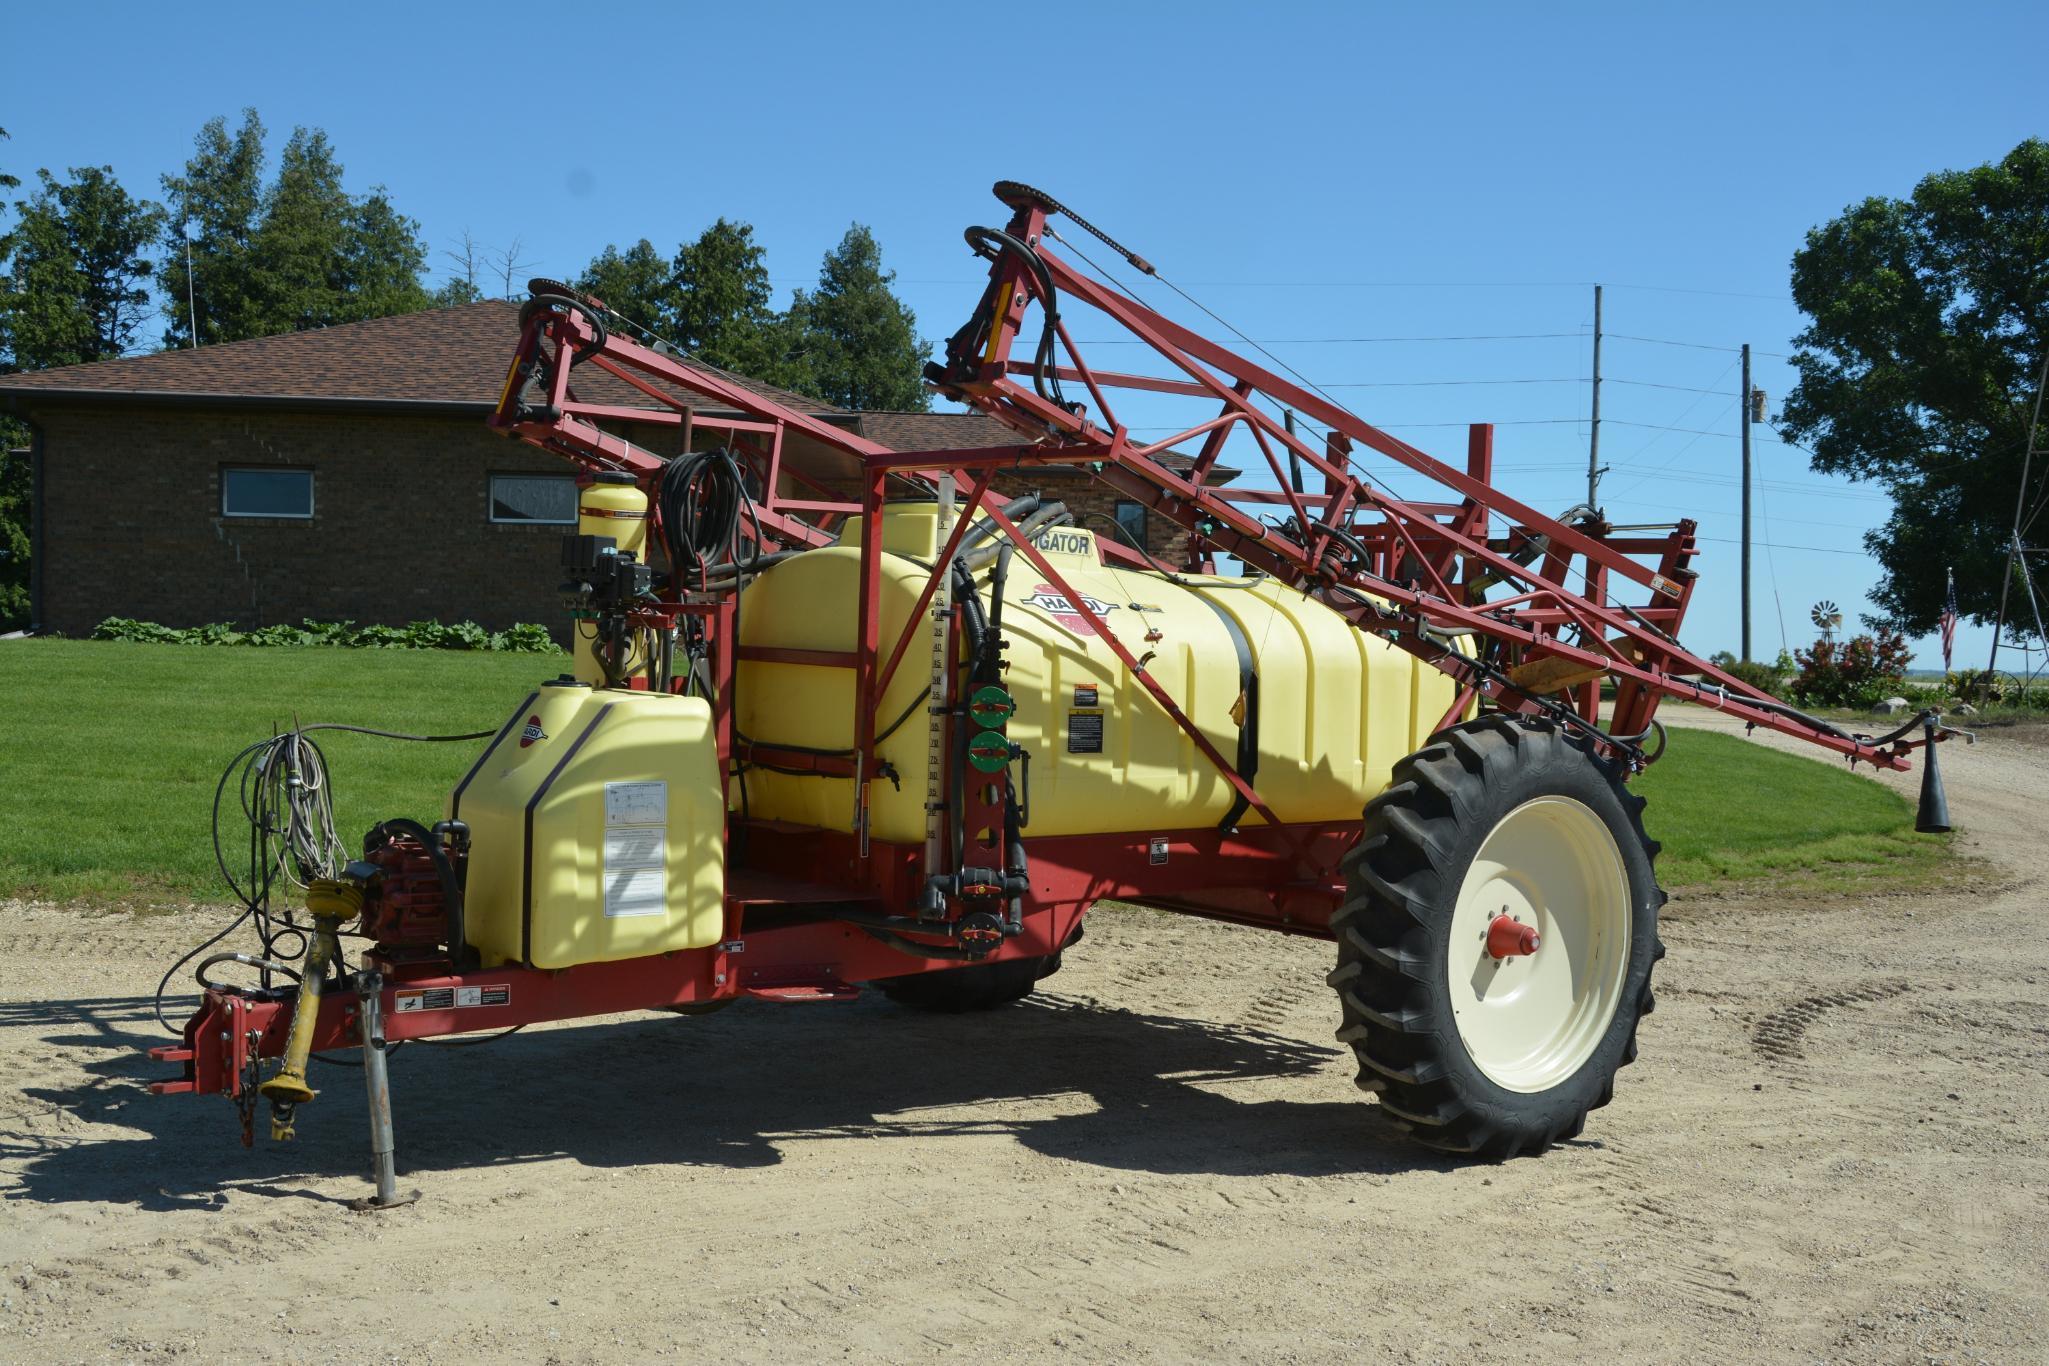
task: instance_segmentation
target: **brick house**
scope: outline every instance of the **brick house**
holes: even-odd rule
[[[35,630],[83,636],[108,615],[186,626],[221,621],[249,627],[308,618],[376,623],[471,619],[496,630],[524,620],[559,626],[559,535],[574,518],[574,488],[568,463],[486,429],[517,335],[517,304],[490,301],[331,328],[0,377],[0,408],[30,423],[33,490],[31,609]],[[733,376],[761,394],[898,450],[999,446],[1017,438],[979,414],[857,413]],[[1181,534],[1074,469],[1039,468],[998,479],[1003,492],[1040,488],[1076,509],[1124,522],[1162,559],[1180,554]],[[653,407],[652,399],[595,371],[585,397],[620,406]],[[827,449],[791,439],[784,459],[836,484]],[[660,452],[675,429],[624,425],[622,434]]]

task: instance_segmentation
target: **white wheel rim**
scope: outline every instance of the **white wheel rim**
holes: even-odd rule
[[[1631,924],[1628,875],[1615,837],[1587,805],[1563,796],[1544,796],[1517,806],[1487,834],[1461,885],[1451,924],[1447,969],[1455,1019],[1466,1053],[1489,1079],[1508,1090],[1530,1094],[1549,1089],[1573,1076],[1594,1052],[1616,1014],[1628,965]],[[1539,931],[1535,953],[1497,959],[1488,952],[1488,929],[1503,913]]]

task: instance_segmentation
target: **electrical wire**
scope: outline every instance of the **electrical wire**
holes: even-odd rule
[[[212,803],[211,833],[216,866],[242,909],[231,922],[174,961],[159,980],[152,1003],[158,1024],[174,1037],[182,1036],[164,1017],[164,996],[171,979],[183,966],[253,920],[264,960],[283,964],[303,959],[309,943],[307,928],[294,923],[291,910],[276,918],[270,908],[271,894],[281,881],[302,890],[315,878],[333,876],[348,855],[336,832],[326,757],[316,742],[307,738],[312,732],[333,731],[418,743],[457,743],[492,738],[496,730],[444,735],[419,735],[339,723],[301,725],[244,747],[224,767]],[[238,800],[249,832],[246,884],[230,870],[222,838],[222,805],[231,780],[236,780]],[[261,985],[268,990],[270,969],[265,966]],[[338,953],[337,968],[346,967]]]

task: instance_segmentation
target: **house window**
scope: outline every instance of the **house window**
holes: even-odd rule
[[[225,468],[221,472],[221,512],[224,517],[311,519],[314,514],[314,476],[312,470],[270,467]]]
[[[489,481],[489,520],[497,523],[574,524],[578,518],[576,484],[573,476],[493,474]]]
[[[1143,548],[1147,547],[1147,516],[1145,507],[1141,503],[1120,500],[1115,505],[1114,513],[1116,522],[1123,534],[1125,545]]]

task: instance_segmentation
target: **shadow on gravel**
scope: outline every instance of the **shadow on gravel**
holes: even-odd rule
[[[566,1157],[588,1166],[773,1167],[792,1146],[824,1140],[1006,1136],[1044,1155],[1113,1169],[1170,1174],[1315,1176],[1455,1166],[1402,1138],[1350,1084],[1350,1061],[1340,1050],[1246,1027],[1142,1014],[1043,991],[1021,1004],[981,1015],[941,1016],[904,1010],[874,994],[851,1006],[770,1007],[746,1003],[707,1017],[638,1014],[613,1023],[537,1029],[474,1049],[406,1044],[391,1062],[400,1172],[425,1183],[433,1173]],[[146,1083],[173,1070],[149,1062],[142,1051],[162,1041],[146,997],[0,1004],[0,1037],[10,1053],[84,1075],[70,1085],[25,1085],[0,1103],[0,1155],[19,1175],[0,1197],[44,1202],[109,1201],[153,1210],[217,1206],[222,1190],[331,1203],[302,1181],[368,1170],[365,1101],[356,1068],[315,1068],[320,1098],[300,1111],[297,1143],[271,1144],[259,1113],[255,1148],[240,1146],[235,1108],[223,1097],[150,1097]],[[1234,1099],[1240,1084],[1310,1076],[1319,1100]],[[84,1132],[84,1125],[119,1127],[119,1136]]]

